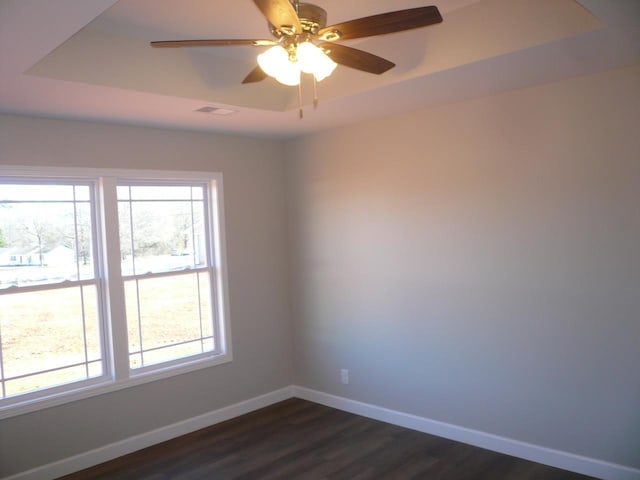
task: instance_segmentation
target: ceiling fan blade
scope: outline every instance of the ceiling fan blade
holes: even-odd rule
[[[321,40],[332,41],[340,39],[343,40],[379,35],[401,31],[422,27],[442,22],[442,16],[436,6],[428,6],[389,12],[353,20],[323,28],[318,31],[318,36]]]
[[[395,66],[395,64],[383,58],[367,52],[335,43],[326,42],[319,45],[333,61],[339,64],[362,71],[375,74],[382,74]]]
[[[300,21],[295,9],[289,0],[255,0],[253,1],[270,23],[283,32],[287,34],[302,33],[302,29]]]
[[[242,84],[253,83],[262,81],[269,76],[259,67],[261,66],[257,66],[243,79]]]
[[[231,46],[238,45],[265,46],[275,45],[278,43],[272,40],[250,39],[204,39],[200,40],[185,40],[163,41],[156,41],[150,42],[150,46],[157,48],[170,48],[193,47]]]

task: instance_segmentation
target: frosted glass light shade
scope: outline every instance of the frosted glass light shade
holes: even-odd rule
[[[290,86],[295,86],[299,85],[301,72],[313,74],[317,81],[321,81],[332,73],[337,64],[326,55],[323,50],[310,42],[304,42],[297,46],[296,57],[297,61],[292,61],[286,49],[279,45],[274,46],[257,56],[258,63],[262,70],[268,75],[274,78],[281,83]]]
[[[284,64],[288,63],[288,53],[282,46],[276,45],[257,56],[258,63],[262,70],[268,75],[274,77],[278,74]]]
[[[315,75],[317,81],[321,81],[332,73],[337,64],[330,58],[317,46],[310,42],[304,42],[297,47],[297,54],[298,62],[302,71],[306,73]]]
[[[275,77],[276,80],[281,83],[288,86],[296,86],[300,84],[300,70],[298,64],[290,61],[287,61],[288,65],[279,72]]]
[[[297,86],[300,82],[300,67],[297,62],[290,61],[287,51],[282,46],[277,45],[257,56],[258,63],[262,70],[268,75],[275,78],[280,83],[290,86]]]

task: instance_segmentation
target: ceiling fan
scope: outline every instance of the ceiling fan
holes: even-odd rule
[[[300,83],[301,73],[312,74],[314,82],[314,106],[317,105],[316,82],[328,77],[338,64],[373,74],[381,74],[396,66],[391,61],[361,50],[335,43],[339,41],[373,36],[419,28],[442,22],[442,17],[436,6],[428,6],[394,11],[356,19],[333,25],[327,26],[327,13],[322,7],[308,3],[300,3],[296,0],[252,0],[268,21],[273,39],[216,39],[153,41],[150,46],[157,48],[202,47],[245,45],[271,48],[258,55],[258,65],[243,79],[242,84],[262,81],[270,75],[285,85],[298,86],[299,99],[301,98]]]

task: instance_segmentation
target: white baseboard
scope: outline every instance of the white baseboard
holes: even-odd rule
[[[547,465],[606,480],[640,480],[640,470],[624,466],[511,439],[438,421],[352,400],[299,386],[293,386],[293,396],[370,418],[483,448]]]
[[[171,439],[233,418],[293,397],[293,387],[290,386],[195,417],[148,432],[52,463],[7,477],[3,480],[49,480],[78,471]]]
[[[374,419],[521,458],[606,480],[640,480],[640,470],[628,467],[507,438],[353,400],[298,386],[290,386],[195,417],[58,461],[4,478],[3,480],[48,480],[75,472],[177,437],[233,418],[290,398],[296,397]]]

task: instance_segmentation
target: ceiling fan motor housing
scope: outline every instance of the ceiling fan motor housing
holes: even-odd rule
[[[322,8],[313,4],[299,3],[298,8],[298,16],[304,33],[311,34],[315,34],[320,29],[325,27],[327,23],[327,12]],[[280,38],[289,34],[280,28],[269,23],[270,30],[273,36]]]

